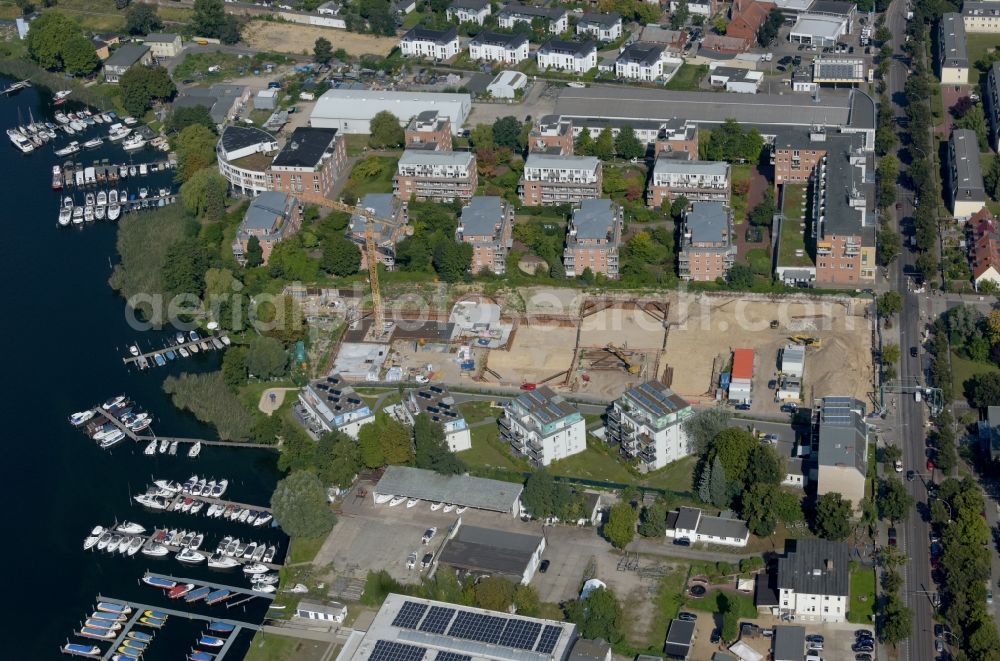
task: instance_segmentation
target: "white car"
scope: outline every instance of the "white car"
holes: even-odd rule
[[[427,529],[424,534],[422,538],[422,544],[427,544],[433,539],[437,532],[437,527],[432,527]]]
[[[894,465],[896,474],[897,473],[902,473],[904,469],[903,468],[903,462],[899,459],[897,459]]]
[[[412,569],[415,567],[417,560],[417,553],[412,551],[407,558],[406,563],[406,569]]]
[[[416,375],[415,379],[417,383],[425,384],[429,382],[429,378],[423,375]]]

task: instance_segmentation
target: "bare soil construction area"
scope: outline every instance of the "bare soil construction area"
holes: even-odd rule
[[[342,47],[349,55],[358,56],[366,54],[386,56],[399,41],[394,38],[359,34],[333,28],[286,23],[259,21],[252,21],[243,29],[243,40],[253,47],[271,51],[296,54],[311,53],[316,39],[323,37],[330,41],[334,50]]]

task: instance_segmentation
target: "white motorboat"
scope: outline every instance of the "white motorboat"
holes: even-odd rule
[[[230,346],[231,342],[230,337],[229,339],[227,335],[221,335],[220,338],[222,344],[226,346]]]
[[[103,119],[105,123],[111,124],[114,120],[114,114],[112,113],[104,112],[106,113],[101,113],[102,119]]]
[[[160,441],[158,450],[160,454],[166,453],[169,447],[169,441],[165,439]]]
[[[167,555],[169,551],[166,546],[156,543],[152,543],[147,545],[141,550],[142,554],[153,557],[161,557]]]
[[[430,510],[431,508],[431,511],[436,511],[440,509],[444,506],[443,502],[432,503]]]
[[[94,213],[94,207],[87,204],[84,208],[84,221],[88,222],[92,222],[95,218]]]
[[[117,550],[120,554],[125,555],[128,549],[134,538],[131,536],[125,535],[127,536],[123,536],[122,540]]]
[[[179,347],[178,352],[182,358],[187,358],[191,355],[190,354],[185,347]]]
[[[143,199],[147,198],[148,194],[148,189],[142,186],[139,190],[139,199]]]
[[[204,507],[205,501],[198,500],[193,503],[190,510],[190,514],[198,514]]]
[[[106,213],[106,206],[97,205],[99,206],[95,206],[94,210],[95,220],[104,220]]]
[[[106,532],[102,534],[97,543],[97,549],[103,551],[107,547],[111,540],[113,536],[110,532],[106,531]]]
[[[133,497],[134,500],[144,506],[152,509],[161,510],[165,510],[169,504],[164,500],[156,496],[148,494],[140,494]]]
[[[123,165],[119,167],[119,177],[122,178],[126,178],[128,175],[129,171],[128,166]]]
[[[390,494],[380,494],[375,497],[375,504],[384,504],[388,502],[394,498],[394,496]]]
[[[412,498],[407,501],[406,506],[407,508],[411,508],[415,506],[419,503],[419,499],[413,498]]]
[[[460,507],[455,510],[456,514],[463,514],[468,508],[467,506],[463,506],[461,507]]]
[[[103,534],[104,534],[105,530],[102,526],[98,526],[93,528],[90,535],[84,540],[83,549],[88,550],[97,544]]]
[[[82,206],[74,206],[72,214],[72,220],[74,224],[82,224],[84,219],[84,210]]]
[[[87,126],[85,122],[77,120],[71,120],[69,125],[74,131],[81,132],[85,130]]]
[[[120,124],[114,124],[110,127],[109,134],[109,139],[112,141],[118,141],[123,139],[131,133],[131,129]]]
[[[93,113],[91,117],[97,123],[104,123],[104,118],[102,114],[100,113]]]
[[[197,458],[201,452],[202,446],[200,440],[192,445],[188,452],[188,458]]]
[[[251,559],[258,548],[258,544],[252,541],[246,549],[242,556],[245,559]]]
[[[398,506],[408,499],[404,496],[393,497],[389,502],[389,506],[392,507]]]
[[[167,480],[155,480],[154,485],[161,489],[174,493],[179,493],[181,490],[181,485],[175,481]]]
[[[125,521],[114,528],[118,532],[135,535],[139,535],[145,533],[146,529],[141,525],[133,522]]]
[[[125,124],[130,126],[134,125],[139,122],[138,121],[137,119],[131,116],[127,116],[122,120]]]
[[[68,124],[66,124],[61,127],[66,134],[71,135],[75,135],[76,131]]]
[[[54,119],[60,124],[68,124],[69,120],[65,114],[61,112],[56,112],[54,115]]]
[[[95,411],[93,410],[80,411],[82,412],[73,413],[70,417],[71,424],[75,426],[79,426],[88,421],[95,415]]]
[[[179,445],[178,441],[174,441],[170,443],[168,450],[168,454],[171,456],[175,456],[177,452],[178,445]]]
[[[256,520],[253,524],[256,527],[261,527],[268,523],[273,519],[273,515],[267,512],[260,512]]]
[[[204,541],[204,534],[198,533],[192,537],[192,538],[188,543],[188,548],[192,550],[198,550],[201,546]]]
[[[95,202],[97,206],[106,206],[108,201],[108,196],[106,192],[102,190],[97,193]]]
[[[58,218],[58,224],[61,226],[67,226],[71,224],[72,220],[72,208],[61,207],[59,211]]]
[[[148,174],[148,165],[145,163],[141,163],[139,166],[139,174],[144,176]]]
[[[217,482],[210,495],[216,498],[221,498],[226,491],[228,487],[228,479],[222,479]]]
[[[54,151],[55,155],[60,156],[67,156],[75,153],[80,151],[80,144],[76,141],[72,141],[64,147]]]
[[[207,557],[203,553],[186,548],[184,548],[175,556],[178,561],[190,564],[198,564],[205,561]]]
[[[93,138],[83,143],[82,147],[89,149],[95,148],[101,146],[103,143],[103,139],[99,138]]]
[[[261,563],[253,563],[243,567],[244,573],[252,575],[268,573],[269,569],[267,566]]]
[[[123,141],[122,146],[125,150],[130,151],[141,149],[145,146],[146,142],[139,134],[134,134],[129,136]]]
[[[219,553],[216,553],[209,558],[207,565],[208,567],[218,569],[227,569],[232,568],[240,564],[238,560]]]
[[[274,559],[277,552],[276,546],[270,545],[264,555],[263,554],[262,562],[267,563],[271,563]]]
[[[134,556],[142,547],[144,543],[144,538],[140,536],[135,536],[129,545],[127,551],[127,556]]]
[[[449,513],[454,510],[456,506],[453,504],[446,504],[442,511],[445,513]]]
[[[272,585],[276,584],[280,581],[280,577],[278,573],[271,573],[265,574],[257,575],[253,577],[253,582],[256,583],[268,585]]]
[[[96,203],[96,198],[93,192],[87,192],[85,195],[85,206],[94,206]]]
[[[158,442],[154,439],[147,445],[143,453],[148,456],[155,455]]]
[[[117,534],[113,534],[110,540],[105,549],[108,553],[112,553],[116,551],[120,545],[123,538],[122,536]]]
[[[102,449],[106,449],[121,441],[126,437],[125,433],[117,429],[99,443]]]
[[[276,587],[273,585],[266,585],[255,583],[251,588],[252,592],[265,593],[272,593],[276,592]]]

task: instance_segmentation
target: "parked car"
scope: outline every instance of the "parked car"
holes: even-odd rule
[[[417,553],[412,551],[407,558],[406,565],[407,569],[412,569],[415,567],[417,559]]]
[[[939,639],[935,639],[935,651],[939,653],[940,653],[944,652],[945,648],[943,640]]]
[[[894,468],[896,473],[902,473],[904,469],[902,460],[898,459],[897,459],[894,464]]]
[[[919,352],[919,351],[918,347],[914,346],[910,348],[910,355],[913,357],[917,357]]]
[[[433,539],[437,532],[437,527],[431,527],[425,531],[422,537],[422,544],[427,544]]]
[[[855,661],[873,661],[872,655],[868,653],[861,653],[855,655]]]
[[[428,553],[423,556],[421,563],[421,568],[426,569],[430,566],[433,560],[433,553]]]
[[[805,637],[806,642],[818,642],[822,643],[826,641],[823,636],[819,634],[810,634]]]
[[[695,614],[688,612],[680,612],[677,616],[678,620],[689,622],[693,622],[697,620],[697,616]]]
[[[935,467],[935,465],[932,459],[928,458],[926,463],[926,467],[928,471],[933,471]]]
[[[888,528],[888,542],[889,546],[893,547],[897,546],[897,530],[893,527]]]
[[[550,560],[546,559],[540,563],[539,570],[540,573],[546,573],[550,565]]]
[[[790,413],[795,413],[798,407],[796,403],[788,402],[790,403],[785,403],[781,405],[780,410],[781,412]]]
[[[935,638],[942,638],[944,635],[944,626],[941,624],[935,624],[933,628]]]
[[[913,481],[915,478],[915,471],[911,470],[907,470],[906,477],[907,481]]]
[[[991,589],[987,589],[986,596],[986,601],[988,605],[992,605],[993,603],[993,594]]]
[[[807,645],[809,650],[822,651],[825,645],[821,642],[811,642]]]
[[[684,546],[688,547],[691,546],[691,540],[685,537],[682,537],[673,539],[673,544],[679,546]]]
[[[713,629],[710,635],[710,644],[718,644],[721,640],[721,633],[719,629]]]

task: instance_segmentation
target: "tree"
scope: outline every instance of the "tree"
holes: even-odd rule
[[[168,117],[165,128],[170,133],[178,133],[188,126],[198,123],[214,133],[216,132],[216,125],[210,114],[210,109],[206,105],[199,105],[184,107],[175,107]]]
[[[324,64],[328,64],[333,58],[332,44],[329,40],[323,37],[318,37],[314,43],[314,59],[317,63]]]
[[[706,149],[707,160],[724,160],[730,162],[748,162],[755,163],[759,158],[764,145],[763,139],[757,129],[744,130],[740,124],[734,120],[729,119],[710,133],[709,139]]]
[[[268,379],[281,376],[287,371],[288,361],[288,354],[281,342],[273,338],[265,336],[259,336],[250,343],[247,354],[246,368],[250,374],[261,379]]]
[[[711,475],[711,464],[706,462],[702,469],[699,482],[698,494],[701,501],[705,503],[712,503],[711,492],[711,484],[712,480]]]
[[[784,19],[781,9],[773,8],[769,13],[766,19],[759,29],[757,35],[758,43],[763,47],[767,47],[776,37]]]
[[[381,111],[370,120],[370,129],[369,146],[376,149],[381,149],[397,147],[402,145],[405,139],[404,131],[397,116],[387,111]]]
[[[729,422],[732,416],[729,412],[723,409],[705,409],[684,422],[684,430],[693,443],[696,454],[704,454],[718,435],[729,426]]]
[[[638,531],[643,537],[658,538],[664,537],[666,530],[666,519],[668,511],[668,505],[666,500],[662,497],[656,499],[651,505],[644,507],[641,513]]]
[[[204,278],[209,262],[207,253],[202,242],[194,237],[182,239],[169,246],[166,252],[166,257],[161,268],[161,279],[163,284],[164,292],[171,296],[193,295],[200,298],[204,290]]]
[[[613,135],[611,129],[606,126],[601,132],[594,143],[593,151],[595,156],[602,160],[609,160],[613,158],[615,154],[615,144]]]
[[[408,464],[413,458],[413,450],[410,430],[405,425],[385,415],[380,415],[375,422],[362,426],[359,432],[358,439],[361,451],[361,458],[364,464],[370,468],[375,468],[385,464],[394,465]],[[377,462],[377,458],[381,458],[382,462]]]
[[[743,484],[747,476],[751,457],[760,444],[750,432],[744,429],[732,428],[726,428],[717,435],[712,444],[711,456],[713,460],[717,458],[725,471],[725,476],[730,483]]]
[[[613,644],[619,643],[624,637],[624,625],[621,607],[613,592],[609,588],[601,587],[590,592],[586,599],[572,601],[567,604],[566,611],[567,619],[577,624],[579,633],[585,638],[592,639],[602,638]]]
[[[480,579],[474,588],[476,605],[481,608],[503,612],[507,612],[514,600],[515,586],[512,582],[497,576],[490,576]]]
[[[278,483],[271,497],[271,506],[276,522],[292,538],[318,538],[328,533],[336,523],[336,517],[329,507],[326,492],[322,484],[316,476],[306,471],[295,471]]]
[[[492,130],[493,140],[495,145],[501,147],[507,147],[513,150],[521,150],[521,136],[522,126],[521,122],[512,116],[506,116],[496,120],[493,125]]]
[[[748,526],[752,533],[759,536],[766,536],[772,534],[776,528],[777,518],[773,505],[775,491],[772,486],[762,483],[755,483],[743,494],[742,503],[742,515],[747,520]]]
[[[441,424],[431,420],[427,414],[421,414],[415,417],[413,430],[415,453],[415,465],[420,468],[433,470],[442,474],[457,474],[463,471],[464,467],[462,463],[449,449],[445,438],[444,430]]]
[[[890,366],[898,362],[900,358],[900,348],[898,344],[887,344],[883,346],[881,354],[881,361],[883,365]]]
[[[712,504],[720,508],[726,508],[730,505],[729,491],[726,476],[726,471],[717,453],[712,464],[711,477],[709,491]]]
[[[560,515],[565,502],[570,499],[569,489],[566,485],[556,482],[550,472],[545,468],[532,472],[525,484],[522,501],[527,511],[535,518],[544,519]]]
[[[754,274],[752,269],[747,264],[733,264],[727,275],[728,284],[734,289],[738,291],[747,290],[752,288],[754,280]]]
[[[641,142],[636,135],[635,131],[631,125],[626,125],[620,129],[618,136],[615,138],[614,149],[620,157],[626,159],[641,158],[645,156],[646,152],[646,145]]]
[[[992,346],[993,345],[1000,344],[1000,310],[994,310],[989,313],[986,320],[986,331],[988,340]]]
[[[336,234],[323,241],[322,249],[321,268],[329,273],[337,276],[344,277],[357,273],[361,264],[361,252],[356,244],[342,235]]]
[[[594,141],[588,129],[583,129],[576,139],[574,146],[575,155],[588,156],[594,155]]]
[[[151,108],[154,101],[168,99],[174,95],[176,89],[166,69],[161,66],[150,67],[140,66],[133,66],[122,75],[119,81],[122,104],[133,115],[140,116],[144,114]],[[212,133],[213,145],[206,156],[208,164],[214,160],[214,143],[215,137]]]
[[[225,213],[225,206],[228,183],[216,170],[205,168],[195,171],[192,175],[180,188],[180,198],[186,210],[195,217],[206,220],[215,221],[221,219]]]
[[[774,194],[770,187],[768,188],[764,197],[759,204],[754,207],[749,216],[750,223],[759,226],[770,226],[777,209]]]
[[[214,162],[215,153],[214,148],[218,139],[214,133],[200,124],[193,124],[186,127],[171,140],[178,159],[178,172],[177,177],[182,181],[188,181],[198,171],[208,167]]]
[[[889,291],[878,298],[876,309],[879,315],[886,318],[894,316],[902,310],[903,302],[901,294],[896,291]]]
[[[816,534],[822,538],[834,541],[838,541],[846,538],[850,532],[850,522],[852,511],[850,502],[843,499],[839,493],[831,492],[819,497],[816,504],[815,523]]]
[[[604,535],[615,548],[622,549],[634,539],[638,517],[635,508],[629,503],[622,502],[611,506],[608,519],[603,528]]]
[[[535,588],[529,585],[517,585],[515,589],[514,598],[514,605],[517,613],[527,616],[537,616],[540,610],[540,598]]]
[[[994,199],[1000,199],[1000,154],[993,156],[984,175],[984,182],[987,193]]]
[[[906,491],[902,481],[894,478],[881,478],[879,482],[876,502],[880,517],[895,522],[902,521],[906,519],[914,503],[914,499]]]
[[[686,0],[680,0],[670,19],[670,29],[674,30],[678,30],[686,24],[690,14],[688,4]]]
[[[976,133],[980,150],[985,151],[989,151],[989,129],[983,107],[980,103],[971,107],[962,117],[955,121],[955,126],[965,129],[971,130]]]
[[[359,457],[364,466],[371,468],[380,468],[385,465],[385,457],[377,435],[374,430],[375,424],[368,424],[361,427],[358,435]]]
[[[973,406],[981,409],[1000,404],[1000,374],[996,373],[981,373],[975,375],[968,380],[965,385],[967,397]]]
[[[878,628],[879,636],[883,643],[890,645],[896,645],[909,637],[912,630],[913,612],[897,594],[889,594],[884,600],[880,625]]]
[[[227,349],[223,355],[222,368],[223,379],[230,391],[237,392],[239,388],[246,384],[247,379],[246,356],[246,348],[234,346]]]
[[[345,434],[336,431],[322,434],[318,441],[315,454],[317,474],[324,484],[345,488],[351,485],[361,468],[360,453],[358,445],[355,441]]]
[[[96,70],[100,62],[96,54],[92,42],[82,35],[76,35],[63,45],[62,55],[65,71],[71,75],[87,75]]]
[[[259,266],[263,263],[263,254],[259,239],[256,235],[251,235],[247,242],[247,248],[245,254],[246,266],[252,268]]]
[[[437,243],[434,249],[432,262],[436,271],[443,281],[451,283],[459,281],[466,275],[471,264],[473,250],[472,245],[464,242],[460,243],[447,239]]]
[[[196,34],[205,37],[218,37],[225,28],[226,17],[223,0],[194,0],[194,15],[192,21],[192,25]]]
[[[143,3],[138,3],[130,7],[126,15],[126,29],[129,34],[138,35],[146,35],[161,29],[163,24],[158,15],[155,7],[151,5]]]
[[[894,593],[901,589],[903,584],[902,576],[894,569],[890,569],[883,572],[880,581],[884,591],[888,593]]]
[[[887,226],[879,229],[877,235],[877,255],[879,264],[883,266],[888,266],[898,257],[901,252],[902,246],[901,238],[898,232]]]
[[[27,51],[31,59],[44,68],[49,69],[58,69],[63,67],[63,51],[66,44],[71,42],[76,36],[82,36],[80,27],[74,20],[57,11],[53,11],[44,13],[31,23],[31,28],[26,38]]]

